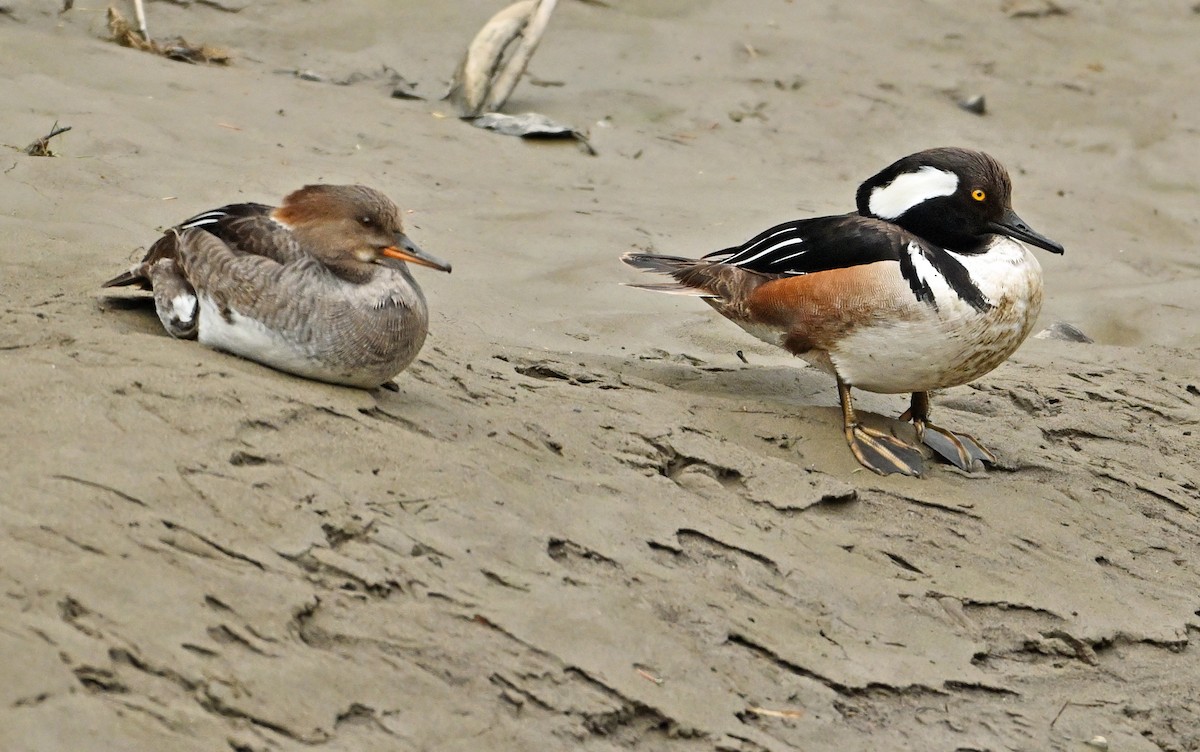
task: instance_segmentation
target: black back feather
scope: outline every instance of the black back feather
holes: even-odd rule
[[[913,293],[920,301],[936,305],[933,291],[916,267],[912,253],[919,253],[969,305],[982,312],[992,305],[975,284],[963,264],[943,249],[887,221],[855,214],[848,214],[797,220],[776,225],[741,245],[706,254],[705,258],[719,259],[724,263],[763,274],[780,277],[801,275],[886,261],[895,261]]]

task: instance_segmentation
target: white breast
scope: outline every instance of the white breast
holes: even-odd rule
[[[200,343],[221,350],[288,371],[298,373],[311,363],[311,356],[308,356],[279,332],[268,328],[258,321],[234,311],[229,311],[227,319],[208,295],[200,294],[200,329],[198,335]]]
[[[286,309],[269,311],[267,317],[234,310],[223,312],[207,291],[198,293],[198,340],[204,345],[229,352],[290,373],[317,380],[371,389],[403,370],[418,353],[426,335],[427,313],[424,298],[405,271],[381,267],[372,281],[352,286],[332,278],[321,269],[319,279],[305,277],[302,269],[276,283],[286,288],[290,285],[293,293]]]
[[[933,292],[938,307],[914,301],[913,315],[857,328],[828,352],[828,362],[819,354],[812,359],[815,365],[831,364],[847,383],[864,390],[885,393],[901,393],[930,390],[967,383],[990,371],[1009,357],[1029,334],[1040,311],[1042,296],[1041,266],[1022,244],[999,235],[986,253],[969,255],[951,254],[967,268],[971,278],[994,307],[980,312],[958,297],[942,276],[923,259],[917,270]]]

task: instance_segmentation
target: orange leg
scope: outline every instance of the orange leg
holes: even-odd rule
[[[914,392],[911,398],[910,409],[900,416],[900,420],[911,420],[916,430],[918,438],[939,456],[963,470],[970,472],[974,470],[977,463],[993,463],[997,461],[994,454],[973,437],[967,434],[955,433],[929,422],[930,404],[928,392]]]
[[[881,475],[896,473],[912,476],[919,476],[923,469],[923,459],[919,450],[892,436],[859,424],[852,403],[850,387],[838,377],[839,396],[843,414],[845,435],[850,448],[860,463],[865,467]]]

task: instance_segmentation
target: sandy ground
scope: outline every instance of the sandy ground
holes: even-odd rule
[[[776,0],[564,0],[510,111],[536,110],[587,129],[597,152],[494,135],[454,120],[443,103],[392,99],[384,65],[438,95],[470,36],[499,5],[474,1],[149,3],[151,32],[223,45],[235,53],[230,68],[188,66],[105,42],[102,6],[0,1],[0,143],[21,148],[59,121],[74,129],[53,141],[54,160],[0,148],[0,595],[0,749],[47,750],[1082,750],[1098,734],[1120,751],[1200,749],[1200,470],[1200,261],[1199,16],[1188,2],[822,3]],[[984,148],[1011,167],[1021,216],[1069,249],[1063,258],[1041,254],[1048,287],[1042,326],[1066,320],[1097,340],[1094,345],[1034,339],[992,375],[938,396],[939,421],[982,437],[1002,459],[984,478],[937,466],[924,479],[880,478],[861,470],[843,444],[830,379],[754,341],[695,300],[641,294],[616,256],[632,247],[690,255],[737,243],[778,220],[850,210],[857,182],[899,156],[935,144]],[[269,201],[312,181],[369,183],[405,205],[413,239],[456,265],[452,277],[417,271],[433,309],[431,339],[396,391],[363,392],[304,381],[166,336],[143,298],[102,295],[97,285],[122,269],[168,224],[230,200]],[[860,407],[883,417],[900,413],[903,398],[862,394]],[[296,79],[295,69],[362,79],[349,87]],[[959,110],[956,97],[985,94],[986,117]]]

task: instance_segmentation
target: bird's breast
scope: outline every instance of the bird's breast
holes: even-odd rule
[[[1010,356],[1029,334],[1042,305],[1041,267],[1031,253],[1014,240],[997,236],[985,254],[950,254],[960,267],[958,278],[948,279],[932,264],[914,266],[920,277],[916,290],[896,261],[884,261],[776,279],[759,286],[739,308],[715,306],[752,335],[837,373],[851,385],[875,392],[894,393],[930,390],[966,383],[992,370]]]
[[[288,372],[328,382],[374,387],[398,373],[414,359],[425,339],[428,322],[427,306],[420,290],[399,277],[385,274],[361,284],[326,279],[319,285],[299,285],[288,295],[263,296],[255,309],[240,310],[236,305],[220,305],[210,296],[200,294],[199,340],[203,344],[242,356]]]
[[[933,284],[934,301],[907,309],[907,315],[881,319],[872,324],[853,328],[828,351],[830,362],[848,383],[871,392],[898,393],[938,389],[966,383],[986,374],[1008,359],[1028,336],[1040,311],[1043,297],[1040,265],[1030,252],[1017,242],[1001,237],[984,254],[956,255],[989,305],[980,308],[959,296],[949,285]]]

